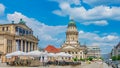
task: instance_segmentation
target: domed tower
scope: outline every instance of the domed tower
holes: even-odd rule
[[[65,43],[61,46],[64,47],[69,46],[76,47],[80,47],[80,45],[78,39],[78,33],[76,24],[74,20],[72,18],[68,24],[67,30],[66,33],[66,39]]]
[[[79,41],[78,40],[78,32],[76,24],[74,20],[72,18],[68,24],[67,30],[66,33],[66,40],[61,47],[60,51],[61,49],[61,52],[65,52],[70,54],[74,57],[70,58],[68,58],[72,60],[74,58],[80,58],[78,59],[83,58],[84,58],[83,49],[80,45]]]
[[[71,19],[68,25],[66,33],[66,41],[71,42],[78,42],[78,33],[75,21],[72,19]]]

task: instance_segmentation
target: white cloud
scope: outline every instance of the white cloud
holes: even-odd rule
[[[62,2],[66,3],[64,2],[71,4],[80,5],[80,2],[82,1],[78,0],[51,0],[59,3],[64,3]]]
[[[107,35],[109,36],[103,37],[103,39],[111,41],[118,39],[120,38],[117,36],[111,35]]]
[[[108,25],[108,22],[105,20],[101,20],[99,21],[95,21],[83,22],[84,25],[88,25],[93,24],[103,26]]]
[[[35,35],[37,36],[37,34],[40,40],[40,46],[41,44],[43,48],[44,47],[48,45],[49,44],[53,44],[53,45],[58,44],[56,45],[57,47],[59,42],[60,45],[60,42],[64,42],[59,40],[61,39],[56,37],[57,36],[60,34],[65,32],[66,26],[49,26],[33,18],[30,18],[26,16],[21,13],[17,12],[16,12],[12,14],[8,14],[7,17],[9,21],[10,21],[14,20],[16,24],[17,23],[18,23],[21,18],[26,22],[26,26],[27,24],[31,29],[32,27],[32,31],[33,30]]]
[[[89,9],[88,10],[81,6],[74,7],[70,7],[72,6],[68,3],[63,3],[63,2],[59,4],[59,7],[62,9],[58,10],[58,9],[53,11],[54,14],[62,16],[73,16],[76,21],[81,22],[95,21],[98,21],[93,23],[91,24],[98,24],[98,22],[99,20],[100,23],[99,24],[106,25],[107,23],[107,21],[104,21],[109,19],[112,20],[120,20],[120,15],[119,10],[120,12],[120,7],[116,7],[102,6],[97,6],[93,8]]]
[[[3,15],[5,10],[5,6],[4,5],[0,3],[0,15]]]
[[[105,5],[120,5],[120,0],[83,0],[83,2],[88,4],[92,6]]]
[[[81,30],[80,32],[79,30],[79,40],[80,38],[82,42],[84,38],[84,41],[86,41],[90,44],[88,45],[92,44],[90,45],[100,45],[98,46],[102,45],[106,45],[115,46],[113,45],[120,41],[120,37],[117,35],[110,35],[112,34],[104,36],[99,36],[98,34],[90,32],[85,32]]]

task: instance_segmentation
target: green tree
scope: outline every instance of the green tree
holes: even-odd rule
[[[120,55],[118,55],[117,60],[120,60]]]
[[[112,56],[112,58],[110,58],[114,61],[117,60],[117,56]]]

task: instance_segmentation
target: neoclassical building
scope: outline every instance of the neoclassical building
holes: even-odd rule
[[[85,56],[84,52],[86,49],[86,47],[85,46],[81,46],[78,39],[78,33],[79,35],[75,21],[72,19],[71,19],[68,25],[66,33],[66,40],[62,46],[61,47],[61,51],[64,52],[68,53],[74,56],[73,57],[68,59],[71,59],[76,58],[81,59],[85,58]]]
[[[87,52],[88,50],[87,57],[91,57],[100,58],[101,56],[101,51],[99,46],[87,46]]]
[[[36,38],[33,34],[33,33],[32,29],[29,28],[21,18],[19,22],[20,23],[16,23],[12,22],[11,24],[0,24],[0,57],[4,63],[5,60],[4,59],[6,54],[9,53],[16,51],[20,51],[27,52],[35,50],[39,49],[38,48],[37,44],[38,46],[38,38]]]

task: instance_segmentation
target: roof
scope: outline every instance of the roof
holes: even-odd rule
[[[73,26],[77,27],[76,26],[76,24],[74,20],[73,19],[71,20],[70,21],[68,25],[68,27]]]
[[[119,42],[116,47],[116,48],[120,47],[120,42]]]
[[[11,25],[18,26],[22,25],[29,29],[29,30],[34,31],[32,29],[25,24],[23,22],[23,24],[19,22],[20,23],[13,23],[15,21],[12,21],[12,23],[3,24],[0,24],[0,26],[7,26]]]
[[[50,53],[56,53],[60,52],[60,48],[57,48],[52,45],[48,45],[44,50]]]

